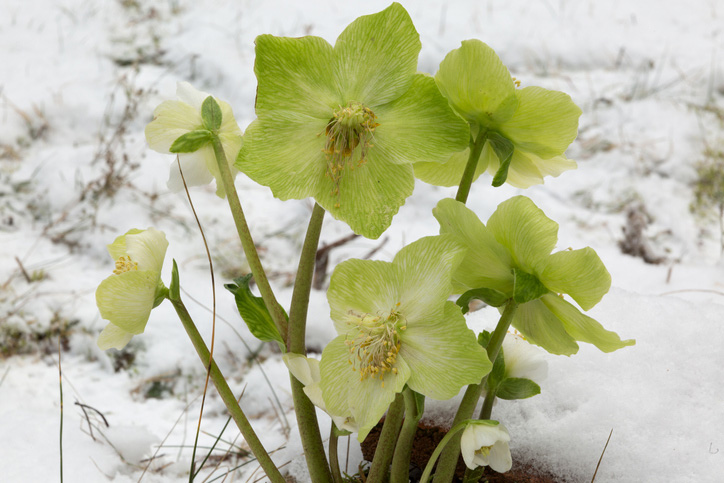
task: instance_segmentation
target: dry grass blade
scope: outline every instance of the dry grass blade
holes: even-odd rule
[[[610,432],[607,440],[599,459],[595,470],[592,478],[591,483],[594,483],[596,476],[606,450],[611,438],[613,430],[613,427]]]

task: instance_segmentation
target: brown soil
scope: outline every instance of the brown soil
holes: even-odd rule
[[[445,435],[447,430],[421,422],[418,426],[411,456],[410,475],[410,482],[418,483],[431,454]],[[523,461],[519,461],[514,458],[512,470],[505,473],[498,473],[487,467],[485,473],[479,481],[493,483],[556,483],[560,481],[553,475],[540,471],[533,466]],[[372,461],[382,427],[382,420],[369,434],[361,446],[365,460]],[[466,469],[461,456],[456,471],[457,482],[461,481]]]

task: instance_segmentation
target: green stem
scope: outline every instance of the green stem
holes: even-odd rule
[[[218,136],[214,136],[212,143],[221,179],[236,227],[239,238],[250,268],[263,300],[273,320],[283,339],[287,337],[287,321],[283,309],[276,299],[265,273],[249,230],[233,180],[226,156]]]
[[[334,480],[334,483],[343,483],[342,477],[339,464],[338,451],[338,439],[336,427],[334,423],[332,423],[330,432],[329,441],[329,457],[333,480]]]
[[[441,453],[446,447],[451,440],[457,436],[459,440],[458,432],[468,424],[469,420],[465,420],[459,422],[452,427],[439,443],[430,457],[423,473],[420,479],[420,483],[427,483],[431,475],[434,465]],[[438,464],[438,469],[436,473],[436,479],[440,470]]]
[[[409,483],[409,468],[414,439],[422,414],[418,409],[415,393],[410,389],[405,387],[403,393],[405,404],[405,410],[404,421],[395,448],[392,462],[391,477],[391,483]]]
[[[302,249],[290,306],[287,345],[289,352],[306,355],[305,335],[307,314],[317,251],[325,210],[319,205],[315,203]],[[332,476],[324,449],[317,419],[315,407],[303,391],[303,385],[290,374],[293,399],[301,439],[312,483],[332,483]]]
[[[470,150],[470,154],[462,177],[459,186],[456,196],[456,200],[461,202],[466,203],[477,166],[481,153],[487,139],[487,130],[481,129],[474,143],[471,143]]]
[[[493,363],[497,357],[504,338],[509,328],[518,305],[514,300],[510,299],[506,305],[502,315],[493,333],[486,349],[489,360]],[[434,479],[434,483],[448,483],[452,481],[459,457],[460,451],[460,437],[458,434],[453,443],[447,447],[442,453]],[[486,375],[480,384],[468,386],[454,419],[453,426],[462,421],[471,418],[480,397],[487,381]]]
[[[490,386],[486,392],[483,404],[480,411],[478,419],[482,420],[486,420],[490,419],[492,412],[493,405],[496,398],[497,388],[490,388]]]
[[[398,393],[395,399],[389,407],[377,445],[371,466],[366,481],[377,483],[384,483],[387,479],[390,464],[392,460],[400,429],[405,408],[404,398],[401,393]]]
[[[204,366],[209,372],[212,380],[219,394],[249,447],[269,479],[274,483],[284,483],[285,480],[258,438],[252,427],[238,403],[226,380],[214,360],[210,358],[209,351],[202,337],[198,331],[186,308],[181,300],[169,298]]]

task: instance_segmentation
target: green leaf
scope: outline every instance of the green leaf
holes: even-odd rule
[[[417,411],[418,418],[421,418],[424,412],[425,402],[425,396],[422,394],[412,391],[415,398],[415,400]]]
[[[469,290],[461,295],[455,303],[460,306],[463,314],[467,313],[469,310],[469,304],[471,300],[476,299],[480,300],[493,307],[499,307],[505,304],[510,298],[503,293],[494,289],[482,288],[478,288]]]
[[[520,270],[514,268],[513,271],[515,280],[514,283],[514,300],[520,304],[526,303],[537,299],[549,292],[549,291],[535,276]]]
[[[502,346],[493,364],[493,368],[488,376],[487,383],[487,387],[494,389],[498,387],[502,383],[505,378],[505,367],[504,352]]]
[[[334,432],[335,436],[339,437],[348,436],[352,434],[351,432],[337,427],[333,422],[332,428],[333,432]]]
[[[204,126],[208,131],[214,132],[218,131],[222,123],[222,112],[220,107],[216,100],[212,96],[208,96],[204,101],[201,108],[201,113]]]
[[[168,296],[171,301],[176,301],[180,300],[180,289],[179,274],[177,264],[173,258],[172,279],[169,289],[169,294]]]
[[[522,378],[507,378],[502,381],[497,390],[497,397],[507,400],[525,399],[541,393],[540,386],[530,379]]]
[[[489,331],[485,330],[479,334],[478,337],[478,344],[482,346],[483,348],[487,348],[487,346],[489,342],[491,337],[491,333]]]
[[[189,153],[194,152],[211,142],[213,134],[207,130],[194,130],[181,136],[174,141],[169,150],[172,153]]]
[[[513,143],[509,140],[496,132],[489,132],[487,138],[487,139],[493,149],[499,160],[500,166],[493,179],[492,186],[498,187],[504,184],[507,178],[509,169],[513,155],[514,149]]]
[[[234,283],[226,284],[223,286],[234,295],[238,311],[252,334],[261,341],[276,341],[284,352],[285,350],[285,344],[273,320],[270,315],[262,298],[254,296],[249,287],[252,274],[235,279]]]

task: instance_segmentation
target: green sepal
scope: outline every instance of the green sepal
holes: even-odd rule
[[[487,136],[487,140],[498,158],[500,163],[500,166],[493,179],[492,186],[494,187],[498,187],[504,184],[507,178],[514,150],[514,146],[512,142],[497,132],[489,132]]]
[[[489,331],[485,330],[478,335],[478,339],[477,340],[479,345],[486,349],[489,342],[491,337],[491,333]]]
[[[521,270],[513,268],[514,280],[514,300],[520,304],[536,300],[550,291],[539,281],[537,277]]]
[[[478,288],[469,290],[461,295],[456,302],[457,305],[461,307],[463,315],[469,311],[469,304],[471,300],[476,299],[480,300],[493,307],[499,307],[505,305],[509,299],[509,297],[501,292],[494,289],[484,288]]]
[[[538,394],[541,392],[540,386],[530,379],[522,378],[507,378],[502,381],[498,387],[496,396],[502,399],[508,400],[512,400],[529,398]]]
[[[217,101],[212,96],[208,96],[203,102],[201,110],[202,121],[206,129],[212,132],[216,132],[220,129],[222,122],[222,111]]]
[[[180,286],[178,268],[175,259],[172,260],[173,265],[172,270],[172,278],[170,286],[168,290],[168,298],[172,301],[180,301]]]
[[[153,307],[154,309],[161,304],[165,299],[169,297],[169,290],[163,283],[160,279],[158,285],[156,289],[154,302]]]
[[[225,284],[224,287],[234,295],[238,311],[251,333],[258,339],[265,342],[272,341],[277,341],[282,352],[286,352],[286,346],[262,298],[254,296],[248,286],[253,274],[249,274],[235,279],[233,283]]]
[[[197,151],[212,141],[213,137],[213,133],[204,129],[191,131],[181,136],[174,141],[169,150],[172,153],[189,153]]]
[[[425,402],[425,396],[421,394],[414,391],[412,391],[414,396],[417,410],[418,419],[421,418],[424,412]]]
[[[495,390],[501,385],[505,378],[505,369],[504,352],[502,346],[493,364],[493,367],[491,371],[488,376],[487,383],[488,388]]]
[[[351,432],[343,429],[338,428],[334,422],[332,424],[332,431],[335,433],[333,434],[337,437],[341,437],[346,436],[353,434]]]

